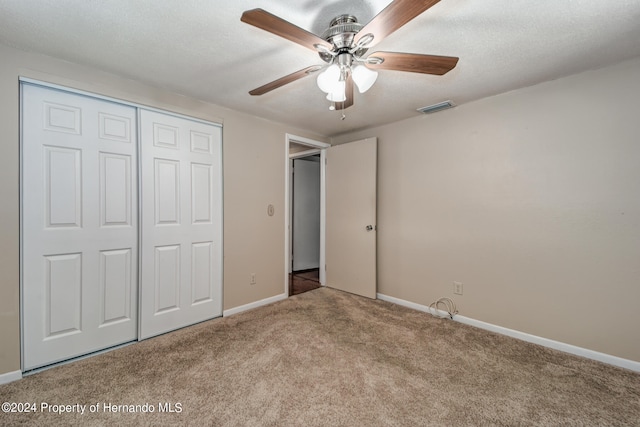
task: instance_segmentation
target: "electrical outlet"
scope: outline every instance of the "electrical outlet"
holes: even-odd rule
[[[256,280],[256,273],[251,273],[250,276],[250,283],[251,285],[255,285],[257,283]]]
[[[453,284],[453,293],[457,295],[463,295],[463,283],[454,281]]]

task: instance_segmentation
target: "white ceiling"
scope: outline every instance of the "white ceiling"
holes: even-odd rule
[[[240,17],[244,10],[262,8],[320,36],[333,16],[349,12],[365,24],[388,4],[390,0],[233,0],[0,0],[0,43],[95,67],[172,91],[233,109],[330,136],[365,127],[387,123],[417,115],[416,108],[449,99],[458,105],[485,97],[640,56],[640,0],[443,0],[378,44],[375,50],[458,56],[460,60],[456,68],[444,76],[437,76],[381,70],[377,83],[365,94],[355,93],[355,105],[346,110],[346,120],[340,120],[340,113],[329,111],[324,95],[316,86],[314,77],[308,77],[258,97],[250,96],[247,91],[310,65],[323,63],[315,52],[241,22]]]

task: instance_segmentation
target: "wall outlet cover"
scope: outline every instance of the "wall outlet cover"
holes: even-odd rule
[[[453,293],[457,295],[463,295],[463,283],[461,282],[454,281],[453,284]]]

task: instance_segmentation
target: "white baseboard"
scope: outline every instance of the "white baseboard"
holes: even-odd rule
[[[5,384],[22,379],[22,372],[18,370],[19,371],[7,372],[9,373],[0,374],[0,385]]]
[[[251,303],[247,304],[223,311],[223,317],[226,317],[266,305],[279,301],[286,299],[287,295],[284,293]]]
[[[455,315],[452,320],[462,323],[532,343],[553,349],[583,357],[631,370],[636,372],[640,372],[640,362],[622,358],[557,341],[533,335],[519,331],[495,325],[463,316]],[[427,306],[404,300],[378,293],[377,298],[381,300],[393,303],[420,311],[430,313],[434,312]],[[438,310],[439,315],[447,315],[445,311]]]

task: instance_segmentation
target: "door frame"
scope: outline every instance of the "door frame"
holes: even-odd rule
[[[325,177],[326,149],[330,147],[330,144],[307,138],[287,133],[285,136],[285,191],[284,205],[285,233],[284,239],[285,245],[285,262],[284,266],[285,272],[284,291],[285,295],[289,296],[289,276],[291,265],[291,218],[292,212],[291,195],[291,160],[296,158],[305,157],[314,154],[320,154],[320,261],[319,278],[321,286],[325,285],[325,190]],[[290,154],[289,149],[291,141],[306,146],[310,149],[298,153]]]

